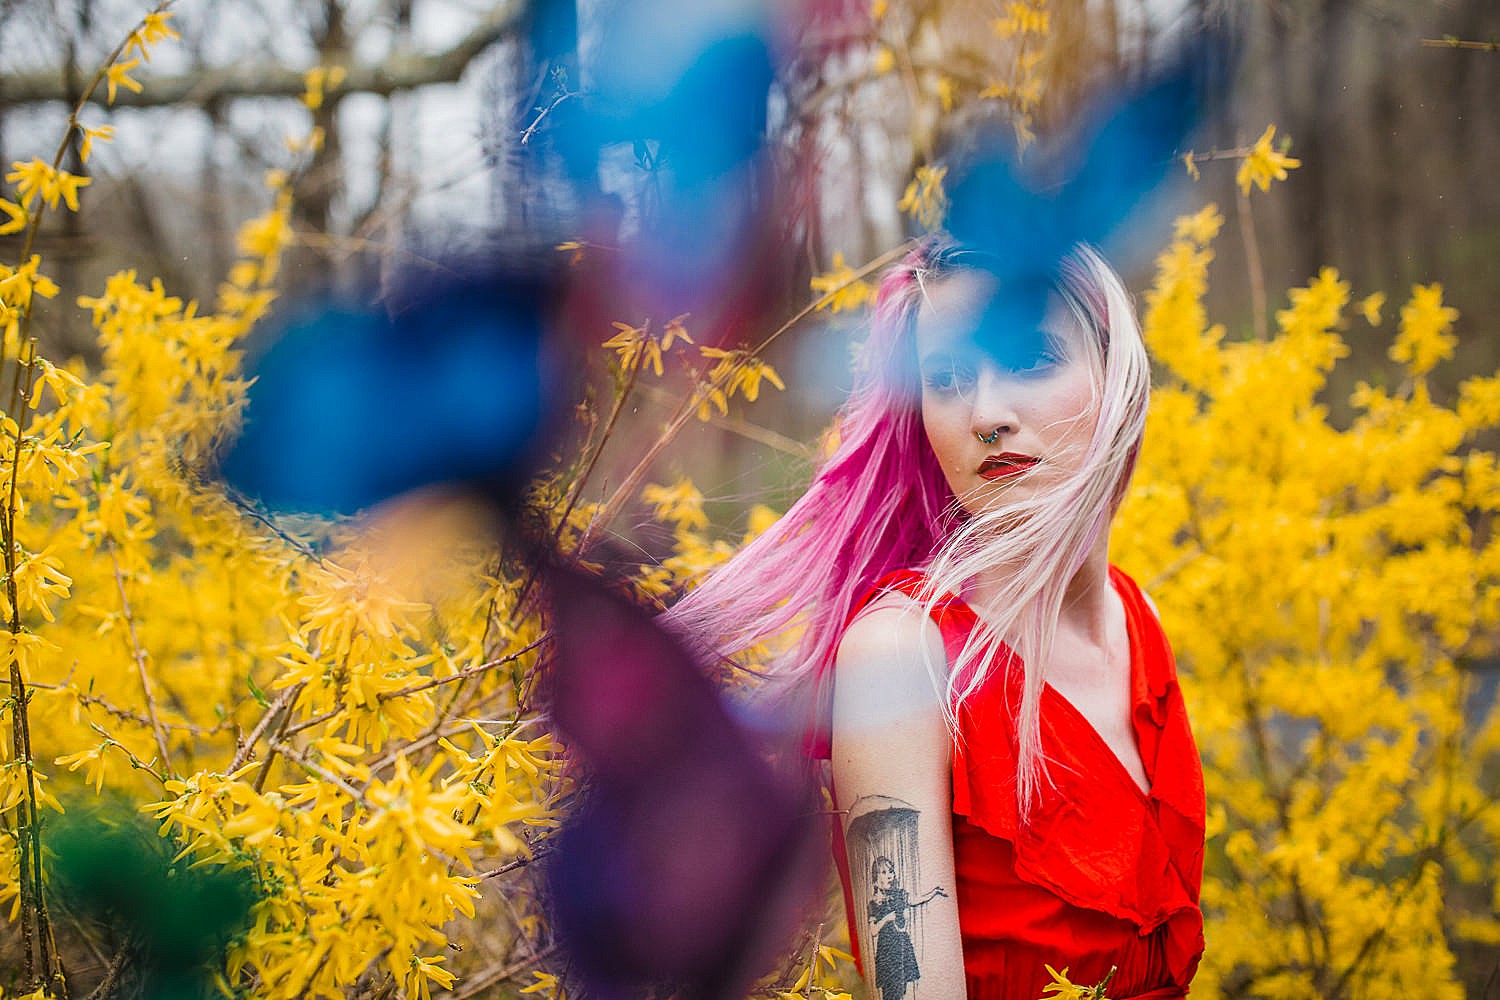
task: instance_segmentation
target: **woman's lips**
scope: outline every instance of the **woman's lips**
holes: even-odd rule
[[[980,477],[987,480],[1003,479],[1023,474],[1039,463],[1037,458],[1015,453],[1004,453],[1000,455],[987,457],[981,464],[978,471]]]

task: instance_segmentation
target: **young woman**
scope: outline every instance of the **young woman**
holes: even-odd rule
[[[1130,302],[1117,276],[1093,250],[1079,246],[1057,267],[1039,331],[1004,323],[1006,298],[1039,291],[1001,287],[997,263],[938,239],[916,250],[882,282],[856,388],[838,426],[839,443],[804,497],[771,529],[672,610],[676,627],[722,656],[760,651],[777,635],[798,639],[763,665],[784,704],[805,714],[815,754],[831,759],[831,786],[842,822],[835,843],[851,931],[872,995],[981,1000],[1037,1000],[1053,966],[1086,985],[1112,977],[1107,994],[1117,1000],[1184,996],[1203,948],[1199,894],[1205,821],[1202,777],[1168,646],[1154,611],[1134,583],[1108,562],[1108,535],[1139,450],[1149,391],[1148,361]],[[936,886],[920,908],[902,905],[911,956],[885,960],[888,922],[875,931],[897,885]]]

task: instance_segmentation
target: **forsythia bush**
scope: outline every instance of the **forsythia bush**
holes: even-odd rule
[[[1439,285],[1416,286],[1400,310],[1389,354],[1402,373],[1394,387],[1358,386],[1348,427],[1334,426],[1318,397],[1348,338],[1374,338],[1385,296],[1377,292],[1353,305],[1349,284],[1326,268],[1276,313],[1277,330],[1263,341],[1237,341],[1208,321],[1201,303],[1220,214],[1211,206],[1178,222],[1176,239],[1161,256],[1143,318],[1158,377],[1140,469],[1114,534],[1115,559],[1138,574],[1159,605],[1175,647],[1206,772],[1210,819],[1205,904],[1208,946],[1194,995],[1289,997],[1459,997],[1451,941],[1500,942],[1500,923],[1484,903],[1471,910],[1457,900],[1484,898],[1500,876],[1500,818],[1493,779],[1500,743],[1500,712],[1475,698],[1481,688],[1465,662],[1493,653],[1500,617],[1500,543],[1489,526],[1500,497],[1495,455],[1475,443],[1500,421],[1500,378],[1471,378],[1450,407],[1432,398],[1428,374],[1454,351],[1456,311],[1444,305]]]
[[[4,534],[6,689],[0,712],[0,896],[21,938],[4,981],[33,996],[67,996],[59,949],[79,947],[60,923],[40,849],[63,785],[113,791],[141,803],[184,862],[248,871],[259,895],[245,931],[232,945],[220,985],[234,995],[339,997],[358,980],[416,997],[454,983],[448,952],[468,946],[502,975],[538,925],[538,910],[522,894],[480,894],[525,864],[539,835],[555,824],[566,786],[556,746],[524,709],[522,692],[538,658],[538,621],[510,613],[521,569],[500,564],[482,532],[443,533],[445,572],[397,576],[382,538],[346,525],[303,523],[293,530],[233,501],[198,475],[246,398],[237,345],[272,304],[279,257],[292,240],[288,178],[278,173],[274,208],[239,233],[242,255],[209,311],[129,272],[114,275],[100,295],[78,297],[79,319],[97,330],[103,365],[97,373],[39,358],[26,334],[33,297],[59,294],[34,255],[0,273],[6,396],[0,427],[0,526]],[[0,203],[29,244],[45,208],[76,210],[81,179],[58,169],[57,161],[15,165],[16,201]],[[147,17],[116,62],[93,82],[117,85],[125,57],[172,33],[160,11]],[[134,941],[110,941],[111,980],[128,979]],[[483,909],[487,949],[449,926]],[[92,139],[109,137],[80,123],[76,110],[69,126]]]

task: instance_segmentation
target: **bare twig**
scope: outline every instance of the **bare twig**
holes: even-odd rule
[[[535,118],[522,133],[519,142],[520,146],[526,146],[542,123],[556,108],[566,101],[579,96],[576,92],[566,91],[552,101],[546,108],[539,110]]]
[[[550,633],[544,635],[523,647],[503,657],[470,667],[445,677],[433,678],[413,684],[395,691],[379,694],[378,700],[383,701],[418,693],[438,686],[465,680],[501,666],[514,662],[527,653],[537,649],[550,638]]]
[[[517,0],[495,5],[489,15],[458,43],[443,52],[428,54],[398,51],[379,63],[350,62],[339,91],[388,95],[435,84],[456,82],[477,56],[516,29],[527,6]],[[134,108],[194,105],[205,107],[232,99],[273,97],[298,98],[307,90],[303,72],[283,62],[244,63],[221,67],[205,67],[185,74],[156,76],[140,94],[121,89],[109,105]],[[2,85],[8,101],[18,104],[69,100],[72,95],[65,90],[65,81],[55,71],[6,75]],[[106,103],[96,90],[102,75],[86,88],[83,102]],[[118,52],[104,66],[112,65]]]
[[[24,952],[24,982],[46,982],[52,978],[54,967],[51,946],[52,935],[42,883],[39,802],[29,722],[29,695],[18,652],[13,652],[9,663],[10,701],[13,758],[22,764],[26,795],[20,806],[21,815],[16,837],[19,850],[19,902]],[[22,634],[16,576],[19,546],[17,541],[18,479],[22,444],[20,401],[29,395],[34,372],[36,340],[26,339],[19,351],[12,389],[11,410],[15,427],[10,474],[0,524],[4,525],[4,561],[10,617],[6,624],[13,638]]]
[[[538,861],[545,857],[547,852],[543,849],[537,849],[529,856],[519,857],[494,869],[479,873],[475,876],[478,880],[483,881],[501,877],[514,871],[522,869],[533,863]]]
[[[89,723],[91,729],[106,740],[110,746],[117,747],[127,758],[129,762],[134,769],[143,771],[155,778],[159,783],[165,786],[168,780],[167,775],[158,771],[149,764],[141,760],[127,747],[96,722]]]
[[[1460,39],[1454,36],[1446,36],[1439,39],[1423,38],[1420,43],[1425,47],[1435,47],[1493,52],[1500,52],[1500,40],[1480,41]]]
[[[108,1000],[117,994],[121,974],[130,960],[132,953],[130,947],[122,945],[116,952],[108,967],[105,976],[85,1000]]]
[[[707,422],[713,426],[774,449],[801,460],[812,461],[816,455],[815,449],[804,443],[738,417],[711,413]],[[678,400],[670,393],[655,385],[641,386],[641,392],[647,397],[658,403],[674,403]]]
[[[493,967],[467,979],[462,990],[434,994],[434,1000],[467,1000],[478,995],[496,984],[510,979],[531,969],[537,964],[553,956],[556,951],[556,945],[551,945],[541,951],[524,956],[521,960],[507,965]]]
[[[237,751],[226,773],[232,773],[237,770],[253,757],[255,745],[264,735],[272,722],[283,712],[289,713],[305,686],[305,681],[299,683],[283,690],[276,700],[269,706]]]
[[[126,627],[133,660],[141,683],[146,709],[164,773],[171,774],[171,765],[166,732],[160,718],[156,699],[146,662],[146,655],[138,640],[134,618],[125,587],[114,540],[111,536],[106,542],[109,552]]]
[[[1237,197],[1237,213],[1247,262],[1248,276],[1251,288],[1251,300],[1253,320],[1256,339],[1262,343],[1268,339],[1267,303],[1264,277],[1254,222],[1247,192],[1240,190]]]
[[[312,761],[297,749],[279,740],[272,740],[268,745],[284,758],[298,765],[309,773],[334,786],[347,795],[355,802],[367,809],[374,810],[363,793],[336,773]]]

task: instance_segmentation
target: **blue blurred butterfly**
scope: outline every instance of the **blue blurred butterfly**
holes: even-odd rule
[[[1228,37],[1214,31],[1191,36],[1179,51],[1141,84],[1103,102],[1084,117],[1071,142],[1021,161],[1009,136],[985,138],[951,190],[946,227],[953,238],[972,251],[998,282],[976,334],[977,345],[1010,370],[1031,370],[1049,347],[1041,329],[1049,289],[1054,287],[1058,265],[1077,244],[1108,245],[1118,254],[1134,251],[1124,223],[1143,221],[1142,207],[1158,194],[1186,139],[1226,97],[1233,63]]]
[[[459,261],[409,277],[383,307],[334,304],[305,309],[285,324],[256,362],[242,430],[222,462],[221,471],[231,485],[273,509],[349,513],[418,487],[441,482],[482,481],[488,491],[509,495],[525,481],[544,448],[553,408],[559,405],[559,370],[548,340],[550,316],[559,306],[561,283],[544,265],[557,257],[549,248],[517,259]]]
[[[692,313],[699,343],[718,343],[728,331],[743,329],[771,297],[764,288],[776,231],[775,178],[764,155],[770,92],[778,64],[772,7],[757,0],[635,0],[606,7],[592,60],[590,88],[553,109],[546,131],[580,197],[578,228],[596,242],[618,248],[590,277],[610,307],[653,316]],[[628,148],[634,154],[629,167],[621,154]],[[602,327],[618,315],[600,316]]]

